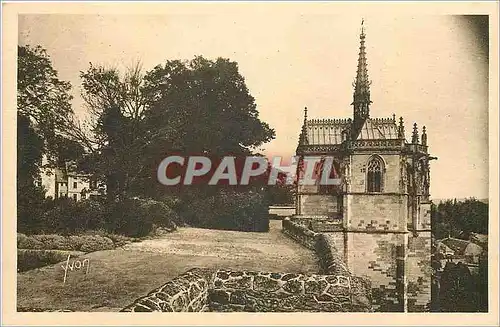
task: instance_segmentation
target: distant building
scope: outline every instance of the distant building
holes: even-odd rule
[[[105,187],[104,183],[93,181],[90,175],[86,174],[78,173],[75,168],[71,163],[66,163],[65,167],[55,168],[43,168],[41,175],[41,185],[46,189],[46,197],[50,197],[54,199],[63,198],[69,198],[78,201],[105,194]]]
[[[484,249],[487,250],[488,248],[488,235],[484,234],[474,233],[470,233],[470,235],[469,240],[474,243],[480,246]]]
[[[271,205],[268,210],[270,218],[273,219],[282,219],[285,217],[289,217],[295,214],[296,209],[295,206],[275,205]]]
[[[436,253],[438,253],[444,257],[450,257],[454,255],[455,253],[455,251],[442,242],[438,241],[436,247]]]
[[[437,249],[448,249],[452,251],[453,253],[447,256],[462,262],[465,258],[465,263],[477,264],[479,261],[480,256],[484,253],[484,248],[470,241],[454,238],[449,237],[438,241]]]

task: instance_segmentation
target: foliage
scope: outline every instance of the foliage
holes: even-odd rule
[[[274,137],[274,131],[265,123],[259,120],[254,99],[249,93],[235,62],[220,58],[214,61],[199,57],[189,61],[168,61],[143,75],[139,65],[131,68],[122,76],[117,70],[91,65],[87,71],[81,73],[83,91],[82,95],[92,115],[94,154],[87,157],[87,169],[96,172],[106,180],[110,199],[135,196],[162,197],[168,191],[156,181],[156,171],[159,163],[168,153],[180,153],[184,155],[201,154],[207,155],[250,154],[251,150]]]
[[[79,250],[76,248],[69,242],[69,239],[61,235],[53,234],[46,234],[44,235],[34,235],[30,237],[36,241],[41,243],[44,249],[71,250]]]
[[[51,165],[81,156],[83,149],[79,144],[71,141],[66,136],[72,125],[73,113],[71,106],[70,83],[60,80],[45,50],[40,47],[18,46],[17,83],[17,182],[18,230],[25,232],[37,231],[43,224],[43,214],[50,209],[50,202],[45,199],[45,190],[40,186],[40,172],[42,168],[42,156],[46,155]]]
[[[71,251],[51,250],[38,250],[22,249],[18,249],[17,254],[17,266],[18,272],[26,271],[32,269],[42,267],[48,265],[53,264],[67,260],[69,253],[72,257],[76,257],[83,254],[82,252]]]
[[[43,226],[40,231],[47,232],[53,232],[65,234],[69,234],[80,233],[89,230],[105,229],[107,226],[107,210],[105,204],[99,200],[95,199],[89,199],[77,202],[70,199],[61,198],[54,201],[54,205],[52,209],[47,211],[44,215],[43,220]]]
[[[447,262],[440,277],[439,308],[434,308],[438,311],[445,312],[488,312],[487,261],[483,260],[480,264],[479,271],[479,275],[472,275],[467,266],[460,262],[458,264],[451,262]]]
[[[268,203],[265,198],[264,194],[250,191],[248,192],[238,192],[227,190],[221,190],[220,192],[206,197],[199,197],[187,200],[183,204],[180,209],[185,220],[188,224],[199,227],[227,230],[252,231],[264,232],[269,230]]]
[[[455,237],[467,237],[472,232],[484,234],[488,234],[488,204],[484,203],[473,198],[462,201],[452,200],[445,201],[431,207],[431,214],[433,233],[437,240],[450,236]]]
[[[76,143],[70,141],[69,137],[73,129],[74,115],[71,105],[72,96],[70,95],[71,83],[59,79],[57,72],[53,67],[50,58],[45,49],[39,46],[33,47],[27,45],[18,47],[17,84],[17,108],[18,118],[25,127],[27,121],[39,139],[35,144],[37,151],[42,150],[51,160],[72,159],[82,154],[83,149]],[[28,145],[33,141],[34,136],[25,141]],[[18,133],[18,141],[22,140]]]
[[[123,77],[118,70],[99,66],[95,67],[91,64],[87,71],[81,72],[80,76],[82,80],[82,96],[89,110],[91,117],[90,125],[92,132],[91,136],[79,133],[81,143],[86,146],[89,155],[81,162],[81,166],[101,179],[106,181],[108,198],[112,200],[125,198],[129,190],[145,167],[144,163],[145,157],[144,149],[149,143],[154,141],[155,137],[148,132],[144,123],[145,100],[142,92],[143,76],[139,65],[129,68]],[[161,132],[157,134],[166,137]]]
[[[115,247],[124,245],[126,242],[130,242],[130,238],[123,237],[115,238],[116,241],[106,236],[100,235],[77,235],[65,236],[54,234],[41,234],[28,236],[19,232],[17,235],[17,249],[44,250],[78,251],[89,253],[90,252],[112,249]]]
[[[53,67],[46,50],[40,47],[18,46],[18,64],[17,71],[18,75],[17,92],[17,104],[18,114],[29,119],[34,122],[36,127],[45,138],[52,136],[57,132],[63,132],[68,118],[72,115],[72,111],[70,102],[72,98],[69,93],[71,86],[69,82],[59,80],[57,72]]]
[[[264,122],[260,120],[254,98],[250,94],[236,62],[221,58],[214,60],[197,57],[189,61],[171,60],[143,74],[139,64],[130,68],[122,75],[117,69],[91,65],[80,74],[82,81],[82,96],[91,116],[87,126],[76,121],[70,106],[69,83],[59,80],[46,51],[39,47],[34,48],[19,46],[19,61],[18,111],[23,128],[23,139],[32,138],[19,157],[27,163],[23,168],[26,182],[30,187],[39,173],[41,154],[49,154],[54,164],[61,164],[69,160],[76,160],[80,169],[107,183],[107,202],[84,201],[77,203],[62,199],[48,203],[43,198],[43,189],[18,190],[20,231],[28,233],[39,232],[72,234],[92,230],[101,230],[133,236],[143,236],[149,234],[154,226],[163,226],[171,229],[183,222],[208,227],[250,230],[265,230],[267,225],[261,216],[269,201],[290,202],[290,193],[287,188],[266,186],[264,192],[259,188],[252,187],[236,192],[222,192],[217,188],[183,189],[179,190],[167,189],[157,182],[156,173],[159,162],[169,153],[216,155],[251,155],[262,144],[274,138],[274,131]],[[145,204],[143,200],[133,199],[138,196],[159,199],[170,198],[172,205],[159,202]],[[209,207],[204,200],[218,205]]]
[[[95,235],[93,236],[86,236],[83,243],[80,248],[79,250],[86,253],[90,252],[114,249],[114,245],[112,240],[106,237]]]

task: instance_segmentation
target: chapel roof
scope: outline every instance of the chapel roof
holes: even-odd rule
[[[343,142],[342,133],[344,131],[348,132],[352,125],[352,119],[313,119],[306,122],[307,140],[309,145],[331,145],[340,144]],[[398,139],[398,127],[394,118],[367,118],[358,135],[357,140]]]

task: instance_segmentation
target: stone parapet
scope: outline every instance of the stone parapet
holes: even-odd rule
[[[285,273],[244,272],[220,271],[216,273],[214,280],[214,286],[209,289],[210,311],[225,312],[371,312],[371,306],[368,287],[357,279],[353,280],[351,276],[337,275],[309,275]]]
[[[287,235],[304,246],[315,251],[316,247],[316,239],[319,234],[309,229],[305,224],[290,220],[287,216],[282,222],[282,229],[283,233]]]
[[[220,312],[372,312],[370,289],[361,279],[352,276],[338,275],[301,274],[221,270],[213,271],[201,269],[193,269],[152,291],[146,296],[139,298],[132,304],[124,308],[120,312],[203,312],[207,311]]]
[[[156,311],[163,312],[201,312],[209,310],[208,299],[208,290],[214,271],[206,269],[196,268],[188,271],[147,294],[147,295],[138,299],[132,304],[121,310],[121,312],[152,312]]]

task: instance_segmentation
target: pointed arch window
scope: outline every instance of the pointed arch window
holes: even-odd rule
[[[381,158],[377,157],[373,157],[368,163],[367,172],[367,191],[373,193],[382,192],[383,188],[383,184],[384,164]]]

